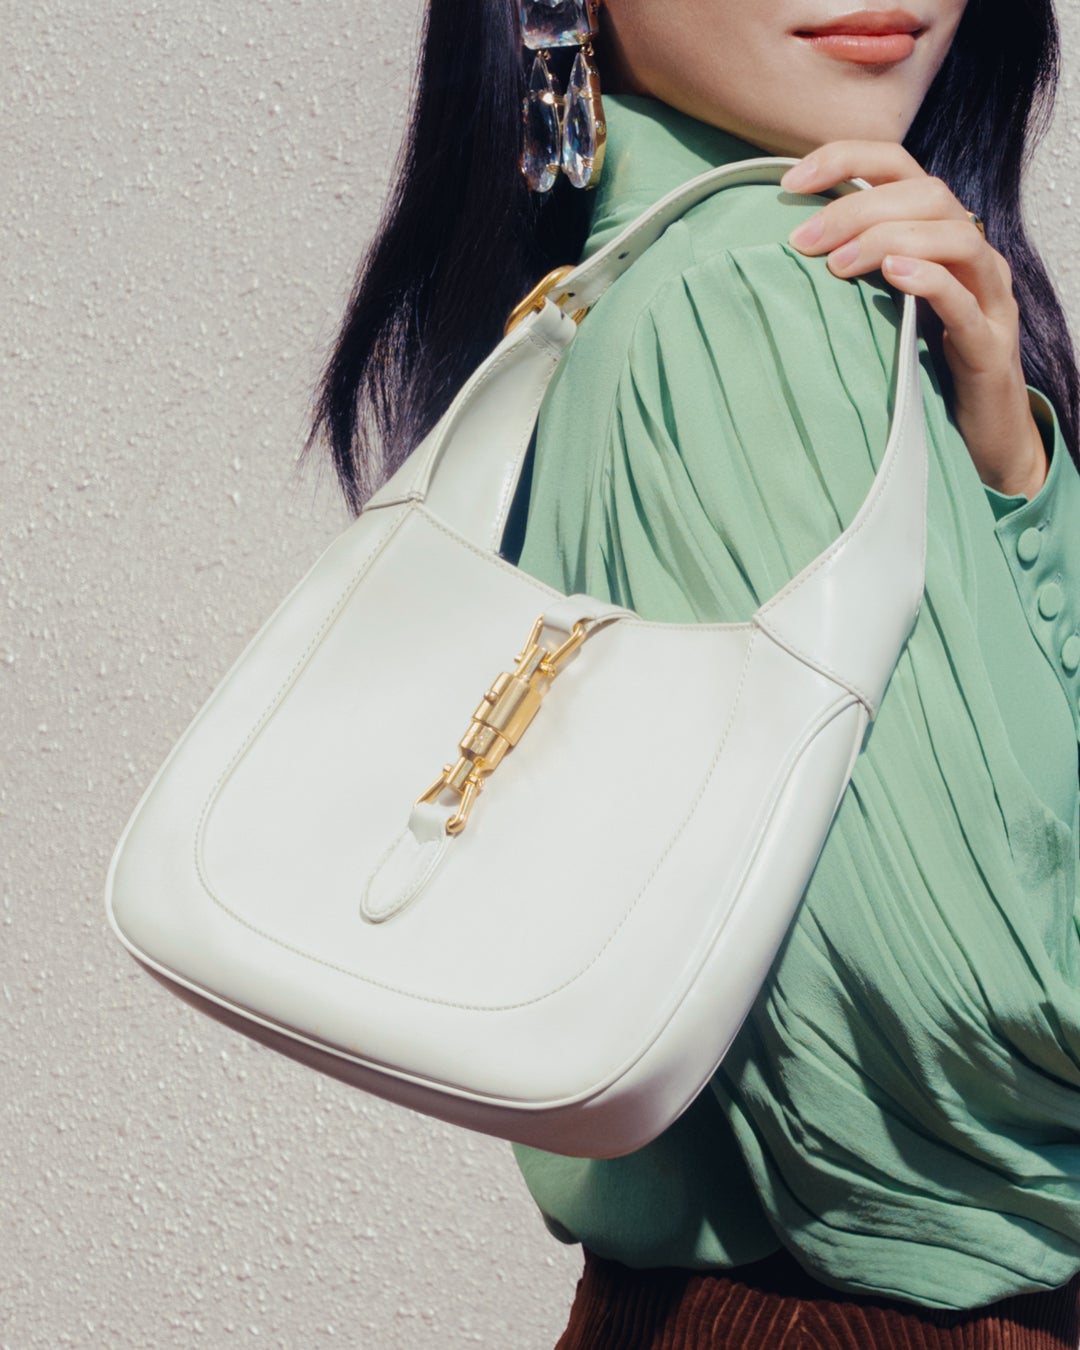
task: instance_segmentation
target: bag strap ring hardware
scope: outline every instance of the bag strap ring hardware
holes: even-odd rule
[[[512,310],[506,322],[504,330],[504,338],[524,318],[530,313],[542,309],[548,294],[568,275],[576,269],[574,265],[567,264],[556,268],[544,276],[523,298]],[[572,316],[575,323],[580,323],[588,311],[587,306],[574,312]],[[560,295],[554,303],[559,303],[566,296]]]
[[[521,652],[516,655],[514,672],[500,672],[473,713],[473,720],[459,743],[460,756],[455,763],[444,765],[441,775],[416,799],[415,804],[433,801],[445,787],[459,794],[460,801],[456,813],[447,820],[446,832],[453,835],[462,831],[484,782],[519,740],[538,712],[543,696],[569,656],[580,646],[589,632],[589,620],[578,620],[565,640],[555,648],[540,646],[539,638],[545,622],[542,613],[536,620]]]

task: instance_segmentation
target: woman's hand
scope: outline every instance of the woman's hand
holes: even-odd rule
[[[792,232],[789,243],[808,255],[828,253],[828,265],[837,276],[850,277],[880,269],[889,284],[925,300],[943,322],[942,349],[954,382],[954,417],[983,483],[1003,493],[1035,496],[1045,479],[1049,467],[1042,437],[1032,414],[1020,357],[1018,306],[1013,293],[1011,269],[1003,256],[990,246],[944,181],[929,175],[898,142],[839,139],[820,146],[784,174],[780,184],[790,192],[817,193],[857,175],[875,186],[836,198]]]

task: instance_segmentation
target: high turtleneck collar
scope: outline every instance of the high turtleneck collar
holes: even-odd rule
[[[602,94],[607,133],[607,141],[600,182],[596,189],[589,236],[581,258],[598,250],[649,206],[682,183],[714,166],[770,154],[767,150],[683,112],[650,95]]]

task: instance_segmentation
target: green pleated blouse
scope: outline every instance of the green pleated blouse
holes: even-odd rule
[[[653,1143],[624,1158],[588,1161],[512,1145],[526,1184],[552,1234],[633,1266],[730,1267],[786,1247],[826,1285],[944,1308],[974,1307],[1013,1293],[1061,1286],[1080,1268],[1080,935],[1077,928],[1078,748],[1080,669],[1080,480],[1049,400],[1029,385],[1029,399],[1051,456],[1048,478],[1034,499],[1004,496],[982,485],[919,339],[930,458],[927,594],[790,932],[756,1003],[719,1071],[685,1114]],[[792,227],[830,199],[761,184],[725,188],[676,222],[594,305],[541,406],[518,565],[556,588],[609,598],[655,620],[741,623],[841,533],[862,503],[886,447],[901,298],[878,273],[844,280],[785,242]],[[714,165],[768,152],[648,97],[604,95],[609,141],[586,256],[675,186]]]

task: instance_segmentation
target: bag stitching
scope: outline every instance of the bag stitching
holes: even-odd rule
[[[579,979],[594,966],[628,920],[684,830],[714,774],[730,732],[741,698],[758,630],[753,630],[750,635],[729,715],[716,749],[695,795],[682,819],[671,836],[667,845],[619,921],[590,961],[561,984],[532,999],[513,1004],[481,1005],[423,995],[344,967],[305,951],[275,936],[234,912],[213,890],[201,866],[196,844],[196,865],[200,879],[213,902],[238,923],[285,950],[356,980],[423,1003],[481,1012],[505,1012],[536,1005],[560,992]],[[200,821],[199,837],[203,829]]]

